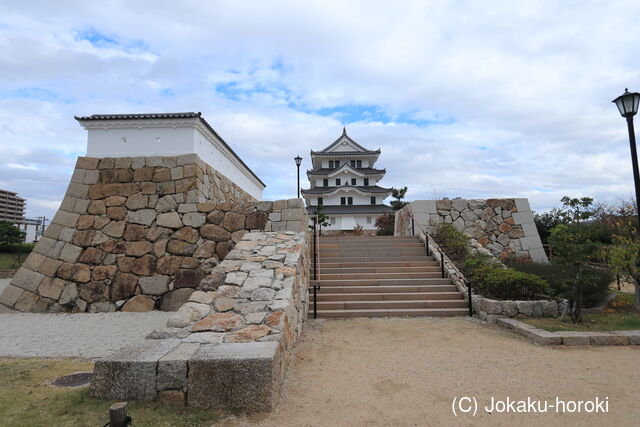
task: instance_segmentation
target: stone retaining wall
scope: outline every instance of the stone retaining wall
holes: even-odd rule
[[[611,346],[630,345],[640,345],[640,330],[614,331],[563,331],[551,332],[533,327],[535,326],[512,319],[501,318],[497,320],[498,324],[530,339],[534,342],[541,345],[566,345],[570,346],[583,345]]]
[[[450,223],[458,230],[475,239],[495,256],[501,258],[515,257],[521,259],[530,259],[537,262],[548,262],[527,199],[522,198],[508,199],[477,199],[465,200],[459,198],[451,200],[427,200],[415,201],[396,212],[394,235],[412,235],[410,212],[415,219],[414,229],[417,234],[422,228],[431,234],[440,223]]]
[[[474,314],[482,320],[491,323],[495,323],[498,318],[522,316],[531,317],[555,317],[562,313],[566,306],[566,301],[559,302],[551,300],[522,301],[498,300],[488,298],[472,293],[472,306]],[[462,294],[465,300],[468,301],[468,291],[464,276],[457,266],[444,254],[445,275],[450,278],[452,282]],[[429,237],[429,251],[435,258],[438,263],[441,264],[441,249],[433,239]],[[473,250],[484,251],[483,247],[472,239],[471,244]],[[425,243],[425,234],[421,233],[419,236],[422,242]]]
[[[203,162],[194,154],[173,157],[97,158],[80,157],[61,206],[34,249],[0,297],[0,304],[14,310],[26,312],[65,312],[144,311],[159,309],[173,311],[181,305],[202,280],[233,248],[248,230],[305,231],[307,218],[302,199],[262,202],[257,201],[228,179]]]
[[[145,342],[95,363],[92,395],[99,398],[126,400],[149,400],[157,397],[186,403],[191,406],[206,408],[232,407],[247,410],[272,410],[277,403],[286,369],[291,357],[291,352],[301,332],[308,308],[309,265],[307,233],[250,232],[246,234],[226,258],[200,285],[200,290],[193,293],[190,298],[169,320],[167,327],[153,332]]]

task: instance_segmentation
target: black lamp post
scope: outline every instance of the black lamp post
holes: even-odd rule
[[[294,158],[297,168],[297,198],[300,198],[300,167],[302,159],[299,155]]]
[[[627,119],[628,130],[631,152],[635,190],[639,224],[638,233],[640,233],[640,174],[639,169],[633,120],[633,116],[637,114],[640,101],[640,93],[636,92],[629,92],[625,87],[625,92],[611,102],[615,103],[621,115]]]

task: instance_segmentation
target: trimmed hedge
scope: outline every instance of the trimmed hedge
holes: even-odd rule
[[[464,263],[463,271],[466,277],[478,293],[486,297],[504,300],[527,300],[536,299],[538,295],[547,295],[550,291],[549,285],[547,281],[536,275],[518,271],[510,268],[505,268],[496,260],[492,257],[482,254],[475,254],[469,256]]]
[[[0,253],[30,253],[33,249],[35,247],[35,243],[6,243],[4,244],[0,244]]]
[[[575,268],[571,266],[562,264],[549,264],[526,262],[512,262],[508,266],[519,271],[536,275],[544,279],[549,283],[551,292],[553,296],[562,297],[575,278]],[[592,307],[597,305],[603,301],[609,291],[609,286],[612,282],[615,276],[610,271],[587,266],[582,267],[582,274],[587,279],[586,282],[590,284],[585,287],[583,297],[583,303],[585,307]]]

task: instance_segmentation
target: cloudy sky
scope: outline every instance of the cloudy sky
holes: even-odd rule
[[[309,149],[322,149],[340,135],[344,124],[350,136],[366,147],[383,149],[378,165],[387,169],[384,186],[409,186],[408,200],[461,196],[467,198],[528,197],[534,209],[544,210],[559,204],[561,195],[592,196],[599,200],[628,199],[634,190],[625,122],[610,101],[627,87],[640,91],[640,1],[398,1],[388,2],[316,1],[103,1],[0,1],[0,187],[28,198],[28,216],[53,215],[63,195],[77,156],[85,154],[86,133],[72,116],[100,113],[199,111],[267,185],[266,200],[296,196],[294,155],[304,156],[303,167],[310,165]]]

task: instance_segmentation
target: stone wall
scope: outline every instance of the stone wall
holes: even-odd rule
[[[61,312],[146,311],[154,309],[175,310],[186,300],[204,277],[228,254],[248,230],[305,230],[307,220],[302,199],[296,199],[271,202],[258,202],[225,177],[200,160],[195,154],[174,157],[94,158],[83,157],[79,158],[63,202],[41,239],[0,297],[0,304],[14,310],[26,312]]]
[[[292,349],[300,336],[308,308],[309,286],[308,233],[251,232],[246,234],[226,258],[200,285],[200,290],[193,293],[190,298],[169,320],[167,327],[153,332],[146,341],[132,348],[126,349],[96,363],[92,388],[93,397],[128,400],[164,398],[187,403],[191,406],[206,408],[232,407],[247,410],[272,410],[277,403]]]
[[[430,200],[414,201],[395,213],[395,235],[408,235],[412,234],[410,212],[415,219],[414,229],[417,234],[421,229],[431,233],[440,223],[450,223],[458,230],[475,239],[495,256],[501,258],[510,258],[528,259],[538,262],[548,262],[536,227],[533,219],[533,215],[527,199],[520,198],[510,199],[479,199],[465,200],[457,198],[452,200]]]

